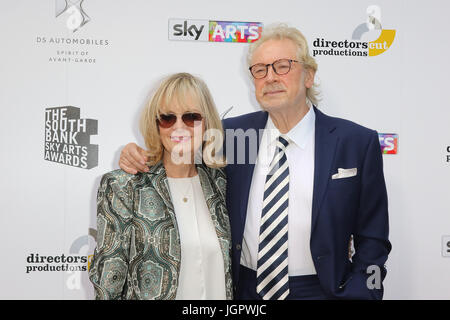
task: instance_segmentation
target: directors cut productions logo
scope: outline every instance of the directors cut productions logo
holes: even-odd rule
[[[259,39],[262,31],[262,23],[258,22],[246,22],[224,21],[200,20],[178,19],[169,19],[168,34],[169,40],[180,41],[222,42],[233,42],[248,43],[253,42]]]
[[[96,242],[96,237],[97,231],[90,227],[87,235],[80,236],[73,241],[69,250],[69,254],[65,253],[51,254],[51,255],[34,252],[27,255],[25,269],[26,274],[31,275],[38,273],[66,273],[66,287],[70,290],[79,290],[83,287],[83,283],[88,283],[88,272],[90,268],[93,257],[93,252]]]
[[[367,19],[366,22],[360,24],[354,29],[351,40],[346,39],[344,40],[331,40],[320,37],[316,38],[313,43],[313,56],[349,56],[372,57],[382,54],[390,48],[395,38],[396,30],[390,29],[383,29],[381,22],[381,10],[379,6],[373,5],[366,8]],[[374,34],[378,34],[378,38],[372,41],[362,41],[361,38],[365,33]]]
[[[59,254],[57,255],[44,255],[37,253],[30,253],[26,259],[27,263],[26,268],[26,273],[29,274],[35,272],[65,272],[84,271],[84,272],[88,270],[88,256],[72,255]]]
[[[449,163],[450,163],[450,146],[448,146],[447,145],[446,150],[448,154],[446,156],[446,162]]]
[[[90,144],[90,135],[97,135],[98,127],[98,121],[93,119],[80,119],[80,109],[72,106],[67,106],[63,107],[45,108],[45,131],[44,160],[55,162],[85,169],[90,169],[98,165],[98,145]]]
[[[381,150],[383,154],[397,154],[398,152],[398,134],[384,133],[379,133],[379,139]]]

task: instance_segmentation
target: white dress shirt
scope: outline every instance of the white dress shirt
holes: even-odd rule
[[[224,263],[222,253],[214,225],[204,197],[203,192],[198,175],[191,178],[168,178],[169,186],[180,236],[181,248],[181,259],[176,300],[225,300],[226,296]],[[187,202],[183,201],[183,198],[187,198]]]
[[[286,150],[286,154],[289,167],[289,178],[288,231],[288,268],[289,276],[309,275],[316,274],[310,249],[313,186],[314,178],[314,153],[315,119],[314,109],[308,104],[310,108],[307,114],[286,135],[290,141]],[[275,143],[280,133],[269,116],[261,141],[253,176],[249,196],[240,263],[244,266],[256,271],[259,241],[259,235],[265,180],[269,170],[269,165],[275,154],[276,148]]]

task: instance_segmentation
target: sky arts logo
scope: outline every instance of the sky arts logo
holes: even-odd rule
[[[176,19],[169,19],[168,34],[169,40],[182,41],[222,42],[236,42],[247,43],[256,41],[260,37],[262,30],[262,23],[258,22],[244,22],[222,21],[200,20]]]
[[[379,140],[381,148],[382,153],[385,154],[397,154],[398,152],[398,134],[383,133],[379,133]]]
[[[442,236],[442,256],[445,257],[450,257],[450,236],[448,235],[446,236]]]
[[[354,29],[351,40],[328,40],[318,36],[313,43],[313,56],[355,56],[370,57],[382,54],[390,48],[395,38],[396,30],[390,29],[383,29],[381,22],[381,10],[379,6],[371,5],[366,10],[367,18],[366,22],[361,23]],[[379,37],[371,41],[362,41],[363,36],[370,36],[377,35]]]

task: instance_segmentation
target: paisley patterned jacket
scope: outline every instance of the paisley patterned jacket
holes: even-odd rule
[[[161,162],[150,168],[150,172],[133,175],[117,170],[105,174],[102,178],[97,197],[97,244],[89,272],[89,278],[94,285],[96,299],[175,299],[177,290],[181,256],[180,239],[174,208],[170,197],[168,181],[164,167]],[[226,184],[225,174],[222,170],[210,168],[204,165],[197,165],[197,170],[207,205],[210,211],[224,259],[226,298],[232,300],[231,251],[231,238],[229,220],[225,202]]]

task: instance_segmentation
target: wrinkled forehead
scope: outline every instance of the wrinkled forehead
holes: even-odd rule
[[[266,41],[256,48],[252,55],[251,64],[262,63],[271,63],[277,60],[282,59],[297,59],[298,57],[299,49],[295,43],[290,39],[284,38],[282,39],[271,39]]]

